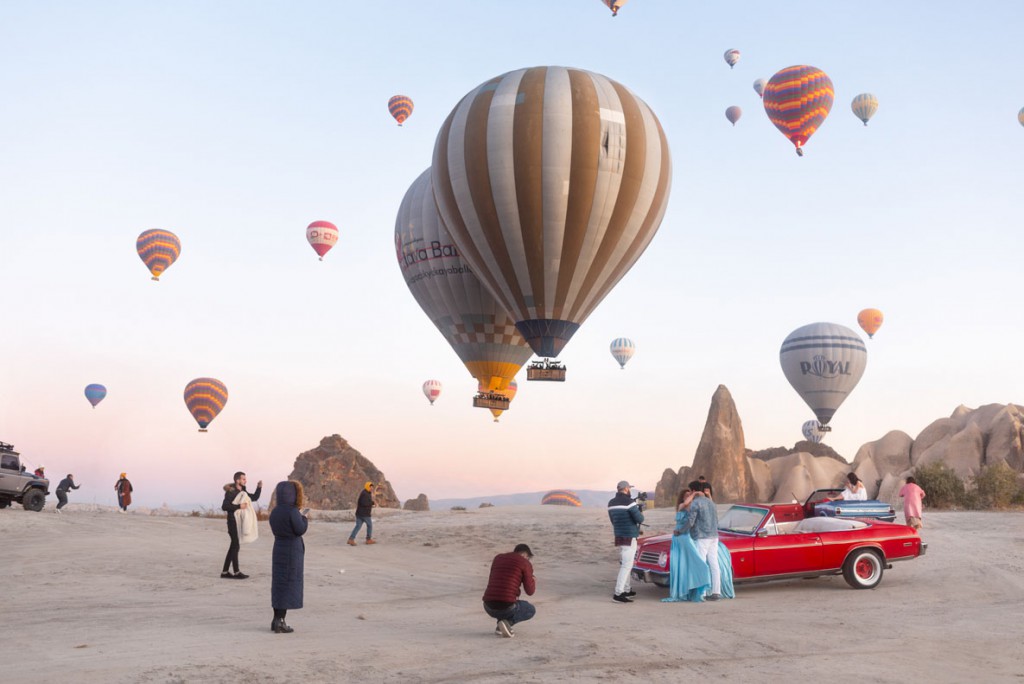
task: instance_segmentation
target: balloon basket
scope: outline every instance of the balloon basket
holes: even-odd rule
[[[473,399],[473,407],[500,410],[508,410],[510,405],[510,399],[502,395],[493,393],[482,393],[476,395]]]
[[[545,381],[564,382],[566,378],[566,367],[557,361],[544,360],[532,363],[527,369],[527,377],[528,381]]]
[[[159,281],[159,277],[157,276],[153,276],[152,275],[151,280],[155,281]]]
[[[197,432],[204,433],[208,432],[208,430],[204,428],[200,428]]]
[[[827,425],[823,425],[819,423],[819,425],[818,429],[820,432],[827,433],[832,431],[831,427]]]

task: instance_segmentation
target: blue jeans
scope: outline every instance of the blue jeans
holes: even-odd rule
[[[510,626],[519,622],[523,622],[528,620],[535,616],[536,612],[536,608],[529,602],[522,600],[518,600],[509,607],[501,610],[495,610],[484,604],[484,610],[490,616],[498,620],[506,620]]]
[[[368,540],[372,538],[372,521],[370,516],[360,516],[356,515],[356,524],[348,539],[355,539],[363,524],[365,522],[367,530],[366,535],[366,539]]]

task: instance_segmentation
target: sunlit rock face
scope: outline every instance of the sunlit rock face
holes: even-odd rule
[[[318,447],[297,456],[289,479],[303,483],[307,507],[320,510],[339,510],[354,509],[359,495],[366,482],[373,482],[376,486],[374,495],[377,507],[400,508],[401,504],[383,472],[339,435],[335,434],[323,438]]]

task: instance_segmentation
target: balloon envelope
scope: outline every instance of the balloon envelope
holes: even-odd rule
[[[854,114],[867,126],[868,122],[878,109],[878,99],[873,95],[869,93],[863,93],[856,96],[851,103],[851,108]]]
[[[610,349],[611,354],[620,365],[623,370],[625,365],[635,354],[636,346],[632,339],[622,337],[616,339],[611,342]]]
[[[576,493],[569,490],[552,490],[542,497],[541,505],[560,505],[577,507],[581,507],[582,503],[579,497]]]
[[[324,256],[337,242],[339,237],[339,233],[337,228],[334,224],[327,221],[315,221],[307,226],[306,233],[307,240],[322,261]]]
[[[411,116],[413,109],[413,101],[409,97],[402,95],[395,95],[389,99],[388,106],[389,112],[398,123],[400,127],[408,117]]]
[[[478,392],[484,392],[488,391],[497,393],[508,398],[510,403],[516,396],[518,388],[517,382],[513,379],[509,383],[507,388],[503,390],[489,390],[482,384],[478,383]],[[501,409],[497,409],[491,408],[490,411],[494,419],[494,422],[499,422],[499,417],[505,412]]]
[[[201,432],[205,432],[207,427],[221,411],[226,404],[228,397],[227,387],[219,380],[212,378],[197,378],[188,383],[184,391],[184,400],[189,411],[198,424]]]
[[[834,99],[834,90],[831,80],[823,71],[811,66],[798,65],[785,68],[773,75],[765,87],[762,99],[765,110],[770,120],[795,146],[798,154],[802,156],[802,147],[821,126],[831,109]]]
[[[741,118],[742,114],[742,109],[738,106],[731,106],[726,109],[725,114],[728,121],[734,125]]]
[[[178,259],[181,251],[181,242],[175,234],[165,230],[153,229],[145,231],[138,236],[136,246],[138,255],[150,271],[154,280],[159,280],[159,276]]]
[[[739,50],[735,49],[730,49],[725,52],[723,56],[727,64],[732,68],[733,68],[740,59],[741,54]]]
[[[839,407],[858,383],[866,368],[867,350],[862,340],[853,330],[837,324],[820,322],[803,326],[795,330],[785,339],[780,350],[780,363],[787,379],[801,397],[813,411],[821,425],[827,425]]]
[[[763,96],[764,89],[767,82],[764,78],[759,78],[754,81],[753,86],[754,90],[759,96]]]
[[[435,380],[428,380],[423,383],[422,390],[424,394],[428,399],[431,405],[433,405],[435,400],[439,397],[442,389],[442,382]]]
[[[107,390],[105,386],[101,384],[90,384],[85,387],[84,393],[87,399],[93,408],[104,399],[107,394]]]
[[[610,8],[613,16],[617,16],[617,11],[629,1],[627,0],[601,0],[603,4]]]
[[[1018,116],[1018,120],[1021,125],[1024,126],[1024,108],[1023,108],[1019,111]]]
[[[402,200],[395,223],[395,244],[398,263],[407,286],[417,302],[459,357],[470,373],[488,391],[504,390],[533,352],[517,330],[514,321],[483,285],[463,258],[441,220],[434,201],[429,168],[416,179]]]
[[[883,313],[877,309],[869,308],[860,311],[857,318],[859,326],[872,338],[875,333],[879,330],[884,320]]]
[[[820,425],[817,420],[809,420],[802,424],[802,433],[805,439],[806,440],[817,444],[823,440],[826,433],[820,430]]]
[[[437,207],[464,260],[515,321],[519,331],[539,356],[556,357],[572,335],[641,255],[658,229],[667,204],[672,168],[667,141],[657,118],[647,105],[623,86],[603,76],[575,68],[537,67],[510,72],[485,82],[465,96],[443,124],[436,141],[431,172]]]

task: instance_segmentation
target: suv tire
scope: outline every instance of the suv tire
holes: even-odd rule
[[[45,504],[45,495],[40,489],[33,489],[23,495],[23,505],[26,510],[38,512],[42,510]]]
[[[2,509],[10,506],[12,502],[8,499],[0,499],[0,509]]]

